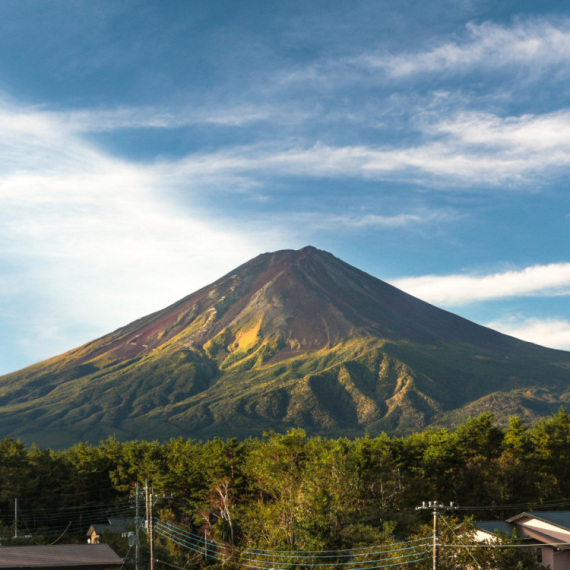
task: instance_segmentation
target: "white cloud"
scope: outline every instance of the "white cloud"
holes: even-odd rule
[[[443,109],[418,119],[417,126],[422,133],[422,141],[412,146],[394,144],[377,147],[364,145],[337,146],[320,143],[309,144],[282,142],[266,142],[205,153],[188,154],[184,159],[166,160],[138,167],[108,157],[82,140],[80,132],[92,128],[89,121],[98,122],[93,116],[80,128],[66,117],[41,111],[17,112],[0,109],[0,120],[7,128],[0,138],[6,142],[0,146],[0,154],[4,175],[12,171],[20,172],[20,164],[24,156],[32,157],[25,170],[27,176],[38,170],[43,176],[54,168],[61,169],[68,161],[70,170],[82,163],[81,177],[94,170],[100,178],[103,164],[113,171],[120,164],[124,171],[130,169],[128,176],[144,176],[145,180],[154,179],[150,186],[159,184],[186,185],[190,178],[194,184],[235,190],[256,188],[268,176],[350,177],[379,180],[398,179],[442,187],[457,187],[540,184],[551,176],[568,168],[570,161],[570,111],[502,118],[489,113],[463,112],[448,116]],[[133,128],[144,123],[142,114],[140,121],[100,120],[101,129],[116,129],[127,123]],[[171,128],[179,119],[155,120],[150,116],[145,124],[161,128]]]
[[[53,355],[53,339],[63,338],[60,351],[90,339],[62,333],[64,329],[77,335],[78,329],[108,331],[172,302],[217,278],[227,270],[257,254],[260,240],[268,247],[278,238],[275,230],[260,237],[254,232],[216,222],[190,206],[181,209],[172,199],[167,180],[152,166],[136,165],[111,157],[86,141],[52,114],[0,104],[0,291],[0,312],[12,314],[18,311],[20,323],[29,321],[30,325],[18,342],[27,345],[36,359]],[[192,181],[186,180],[191,205]]]
[[[49,111],[40,107],[35,110],[34,114],[55,122],[71,133],[108,132],[131,129],[175,129],[189,126],[202,125],[232,127],[243,127],[265,121],[282,124],[299,124],[311,117],[311,112],[284,104],[278,105],[238,103],[234,105],[213,105],[202,107],[189,107],[181,106],[167,111],[151,106],[132,106],[113,108],[78,109],[67,111]]]
[[[570,136],[567,131],[570,126],[570,111],[564,110],[544,115],[524,115],[520,117],[500,118],[489,113],[459,113],[450,120],[441,120],[426,129],[434,134],[450,135],[455,141],[465,145],[503,149],[520,153],[533,152],[558,151],[564,154],[564,161],[567,162],[570,149]],[[560,157],[555,157],[550,163],[560,161]],[[549,154],[542,154],[541,159],[547,158]]]
[[[530,20],[526,22],[520,22],[508,27],[489,22],[478,25],[468,24],[464,35],[456,39],[421,52],[391,55],[379,54],[361,56],[357,61],[369,66],[386,70],[392,78],[396,78],[429,73],[450,71],[464,74],[476,69],[495,69],[513,66],[532,66],[534,72],[539,73],[545,68],[555,65],[567,65],[570,60],[570,22],[565,18],[554,22],[546,20]]]
[[[557,263],[559,264],[538,265],[519,270],[508,271],[489,275],[457,275],[439,276],[431,275],[420,277],[399,279],[390,282],[395,286],[423,300],[437,305],[450,306],[459,306],[480,301],[520,296],[545,295],[570,295],[570,263]]]
[[[72,131],[83,132],[113,131],[123,129],[158,128],[178,128],[191,125],[204,124],[212,124],[230,126],[240,126],[250,123],[266,120],[274,114],[270,109],[247,105],[228,109],[213,110],[209,109],[180,109],[175,112],[164,112],[151,107],[128,107],[113,109],[78,110],[69,112],[53,113],[54,117]]]
[[[398,214],[391,216],[387,216],[375,214],[371,214],[360,216],[340,216],[331,218],[330,222],[337,224],[358,228],[369,227],[374,227],[395,228],[408,226],[414,224],[423,223],[437,219],[441,219],[435,214],[429,215],[413,214],[407,213],[405,214]]]
[[[369,214],[359,214],[355,213],[342,215],[331,215],[320,212],[309,214],[301,214],[296,217],[303,224],[310,224],[311,228],[316,229],[326,229],[328,230],[337,229],[341,227],[349,229],[392,228],[407,228],[421,226],[428,224],[448,221],[458,216],[448,211],[443,211],[421,209],[419,210],[391,215]]]
[[[551,348],[565,350],[570,350],[570,321],[555,319],[539,319],[510,318],[493,321],[486,324],[486,326],[517,338]]]
[[[396,179],[441,186],[506,185],[539,183],[570,165],[570,110],[543,115],[502,118],[488,113],[459,113],[450,118],[443,112],[420,123],[419,127],[423,132],[423,141],[413,146],[400,146],[396,143],[390,146],[375,147],[366,145],[336,146],[320,143],[287,147],[280,143],[268,143],[237,147],[207,154],[188,155],[185,159],[155,165],[167,176],[183,179],[189,175],[205,181],[232,177],[244,184],[248,178],[252,185],[257,176],[272,174],[317,177],[352,177],[381,180]]]

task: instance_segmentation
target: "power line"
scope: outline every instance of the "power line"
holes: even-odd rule
[[[53,542],[49,545],[53,545],[59,541],[65,534],[67,530],[71,524],[71,522],[68,526],[60,536]]]
[[[208,541],[209,545],[213,544],[217,547],[221,549],[238,551],[243,554],[250,554],[261,557],[270,557],[305,558],[340,558],[369,556],[386,553],[386,550],[382,551],[375,551],[381,548],[386,549],[390,552],[408,551],[426,545],[432,537],[427,537],[401,543],[395,543],[388,545],[376,545],[365,548],[373,552],[353,553],[362,550],[362,548],[339,550],[301,551],[285,551],[253,549],[233,549],[221,543],[213,541]],[[196,546],[204,544],[204,539],[193,534],[187,532],[172,524],[157,520],[157,525],[164,527],[168,531],[186,536],[195,542]],[[409,547],[393,549],[392,546],[398,546],[402,544],[410,544],[423,542]],[[332,552],[354,552],[351,554],[327,554]]]
[[[427,559],[424,552],[419,552],[413,556],[424,556],[424,558],[418,558],[414,560],[396,562],[388,564],[373,566],[367,566],[363,564],[374,564],[377,562],[385,561],[391,559],[380,559],[368,561],[356,562],[350,563],[356,567],[352,570],[374,570],[402,565],[406,565],[421,562]],[[289,562],[281,562],[269,561],[260,563],[270,566],[258,566],[244,563],[240,561],[240,566],[257,570],[266,570],[273,567],[286,568],[292,565],[298,565],[308,567],[336,566],[339,564],[310,564],[293,564]],[[181,546],[183,546],[201,554],[201,551],[191,547],[183,541],[179,541],[175,538],[167,535],[157,530],[157,534],[162,536]],[[210,556],[216,560],[226,562],[227,558],[214,555]],[[259,562],[259,560],[241,559],[246,561]],[[401,556],[397,558],[403,558]]]
[[[461,544],[457,545],[451,544],[441,544],[441,547],[454,548],[485,548],[496,549],[519,548],[529,548],[530,545],[526,544],[485,544],[478,543],[474,544]],[[560,547],[566,547],[570,546],[570,543],[557,543],[553,546]],[[531,546],[541,546],[543,543],[538,543]],[[544,544],[548,545],[548,543],[544,543]]]
[[[459,540],[461,540],[459,536],[455,533],[454,529],[451,527],[447,521],[444,516],[440,516],[446,525],[455,537]],[[483,569],[482,568],[481,564],[478,562],[470,551],[468,551],[468,553],[479,568]]]
[[[303,552],[315,553],[330,552],[350,552],[364,550],[368,550],[376,548],[389,548],[393,546],[405,544],[410,544],[415,542],[419,542],[427,540],[431,540],[432,536],[428,537],[393,543],[389,545],[380,545],[347,549],[307,551]],[[184,534],[192,537],[199,541],[203,541],[203,537],[190,532],[170,523],[157,519],[158,524],[166,525]],[[271,550],[265,549],[245,549],[249,552],[284,552],[282,551]],[[222,543],[214,540],[209,540],[209,544],[216,544],[222,546],[226,546]]]
[[[318,558],[316,559],[325,558],[331,558],[331,556],[305,556],[301,555],[293,556],[288,555],[288,553],[280,551],[276,551],[275,555],[262,555],[268,557],[269,556],[275,558]],[[320,566],[341,566],[359,563],[352,561],[347,562],[327,563],[317,564]],[[389,554],[393,552],[399,552],[403,550],[411,550],[409,549],[399,549],[401,550],[396,550],[366,554],[360,556],[373,556],[379,554]],[[399,554],[398,558],[405,558],[421,554],[416,552],[411,554]],[[235,552],[238,554],[244,554],[244,552],[237,549],[226,549],[231,552]],[[387,560],[392,558],[383,558],[370,561],[368,560],[362,562],[374,562]],[[287,565],[302,566],[307,565],[304,563],[294,563],[288,562]],[[427,545],[430,543],[418,545],[417,548],[419,548]],[[247,561],[256,561],[258,560],[243,559]],[[162,534],[172,536],[167,533]],[[193,546],[198,547],[195,543]],[[268,563],[272,563],[272,561],[268,561]],[[332,556],[332,558],[338,558],[333,556]]]
[[[565,499],[540,503],[526,503],[512,504],[498,505],[476,506],[467,506],[459,507],[459,510],[468,511],[511,510],[518,510],[527,508],[532,509],[554,507],[561,507],[570,505],[570,500]]]
[[[268,564],[275,566],[285,565],[290,566],[355,566],[365,569],[372,569],[369,565],[396,559],[416,558],[413,560],[401,562],[402,564],[416,562],[418,556],[425,556],[425,550],[421,550],[411,554],[400,554],[385,558],[378,558],[370,560],[328,563],[319,562],[315,563],[310,563],[306,561],[301,563],[293,563],[289,560],[281,562],[275,560],[261,561],[257,559],[241,558],[239,563],[243,566],[254,568],[260,568],[257,566],[243,563],[250,562]],[[203,547],[194,542],[190,542],[165,530],[159,526],[156,531],[160,535],[171,540],[176,543],[198,553],[206,554],[205,545]],[[394,549],[386,551],[364,554],[367,556],[388,555],[395,552],[400,552],[404,549]],[[284,558],[289,559],[292,557],[289,553],[281,551],[275,551],[273,558]],[[224,561],[228,558],[214,551],[209,556],[217,560]],[[428,544],[417,544],[413,549],[426,547]],[[300,558],[321,558],[318,556],[302,556],[302,552]],[[227,549],[238,554],[243,554],[239,550]],[[389,565],[379,567],[388,567]]]

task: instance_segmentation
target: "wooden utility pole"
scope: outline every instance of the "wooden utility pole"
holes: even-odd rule
[[[136,486],[135,501],[135,570],[139,570],[140,560],[140,537],[139,533],[140,525],[139,485],[138,480],[135,485]]]
[[[150,570],[154,570],[154,548],[153,525],[153,490],[152,486],[150,490],[149,501],[150,516],[149,523],[150,549]]]
[[[18,499],[16,498],[14,499],[15,505],[14,526],[14,539],[18,539]]]
[[[459,504],[452,502],[447,506],[438,501],[425,502],[425,500],[420,507],[416,507],[416,510],[432,510],[433,514],[433,564],[432,566],[433,570],[439,570],[439,533],[438,522],[440,514],[443,511],[457,509]]]
[[[150,551],[150,570],[154,570],[154,533],[153,510],[153,501],[155,497],[152,485],[149,489],[148,481],[145,481],[145,493],[146,515],[146,522],[147,528],[146,528],[148,536]],[[161,496],[156,496],[156,500],[168,500],[173,498],[173,495],[168,495],[164,494]]]
[[[150,570],[154,570],[154,562],[153,558],[154,554],[153,549],[153,538],[152,515],[152,489],[153,488],[149,489],[148,482],[149,481],[145,480],[145,514],[146,528],[150,550]]]

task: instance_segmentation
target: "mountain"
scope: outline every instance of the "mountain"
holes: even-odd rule
[[[556,411],[560,404],[570,401],[570,353],[527,343],[485,328],[413,297],[349,265],[326,252],[310,247],[262,254],[217,281],[170,306],[67,353],[0,378],[0,436],[10,435],[43,445],[63,447],[81,440],[95,442],[112,434],[119,438],[163,439],[180,435],[201,438],[260,435],[265,431],[304,427],[308,433],[330,436],[409,432],[439,425],[452,426],[482,411],[493,411],[500,421],[515,413],[532,421]]]

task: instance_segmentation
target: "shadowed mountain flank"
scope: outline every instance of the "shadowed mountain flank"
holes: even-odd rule
[[[200,438],[260,435],[265,431],[304,427],[309,433],[329,436],[408,432],[436,425],[454,425],[483,410],[494,412],[500,421],[517,412],[531,421],[551,413],[570,399],[570,353],[523,342],[473,323],[413,297],[349,265],[326,252],[308,246],[298,251],[289,250],[262,254],[208,286],[170,306],[67,353],[0,378],[0,435],[11,435],[43,445],[62,447],[80,440],[97,441],[103,437],[162,439],[182,435]]]

